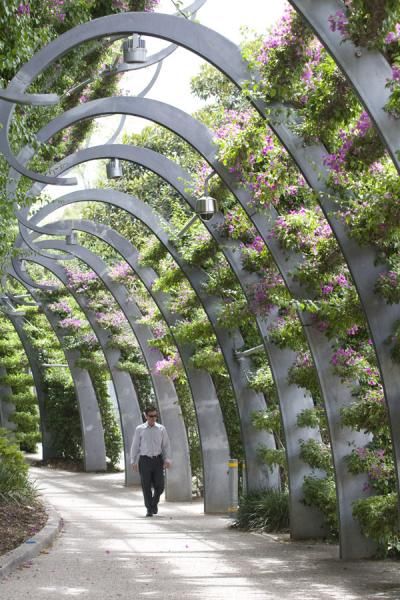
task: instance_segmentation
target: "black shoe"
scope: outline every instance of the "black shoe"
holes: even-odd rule
[[[152,517],[153,515],[152,511],[147,511],[146,516],[147,517]]]
[[[158,512],[158,507],[157,505],[152,507],[152,512],[153,514],[157,514]]]

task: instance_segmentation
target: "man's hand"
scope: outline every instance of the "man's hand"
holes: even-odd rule
[[[171,467],[171,461],[168,459],[165,460],[163,465],[165,469],[167,469]]]
[[[139,468],[138,464],[136,463],[134,464],[132,464],[133,471],[138,472]]]

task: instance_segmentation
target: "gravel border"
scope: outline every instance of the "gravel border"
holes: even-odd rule
[[[45,508],[48,518],[46,525],[36,534],[14,549],[1,556],[0,557],[0,578],[8,575],[12,572],[19,566],[37,556],[42,551],[51,545],[57,537],[63,526],[63,519],[50,503],[45,502]]]

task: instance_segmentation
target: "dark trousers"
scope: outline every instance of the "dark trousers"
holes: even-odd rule
[[[160,497],[164,490],[164,482],[163,459],[161,455],[156,457],[140,456],[139,461],[139,469],[145,505],[148,511],[150,511],[155,507],[157,507]]]

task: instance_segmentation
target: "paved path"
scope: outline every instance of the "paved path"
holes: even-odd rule
[[[65,518],[65,528],[50,550],[0,581],[0,600],[56,600],[73,597],[88,600],[148,599],[205,600],[245,600],[262,599],[331,600],[400,599],[400,563],[388,561],[383,562],[365,561],[344,563],[337,559],[337,547],[322,544],[290,543],[287,538],[245,533],[229,529],[229,520],[216,516],[204,516],[201,502],[191,504],[161,503],[159,515],[146,520],[141,493],[137,488],[124,488],[122,474],[87,474],[32,468],[32,473],[45,496]]]

